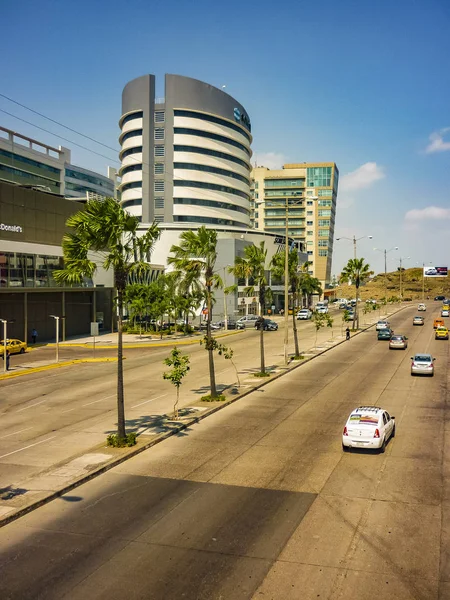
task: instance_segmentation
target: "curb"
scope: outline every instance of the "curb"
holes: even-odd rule
[[[124,455],[113,459],[106,464],[72,482],[61,489],[53,492],[48,496],[29,505],[8,516],[0,518],[0,528],[41,507],[47,504],[87,482],[121,464],[127,460],[137,455],[186,429],[243,398],[296,369],[308,363],[318,357],[349,341],[356,336],[375,326],[376,322],[358,331],[348,340],[344,339],[308,358],[295,364],[290,363],[286,371],[282,371],[262,381],[255,386],[228,400],[183,423],[169,432],[163,434],[159,437],[152,440],[140,447],[131,449]],[[407,307],[400,307],[397,311],[393,312],[389,316],[396,314]],[[88,360],[84,361],[80,359],[78,362],[89,362]],[[55,364],[54,367],[59,366]]]
[[[61,362],[45,365],[38,367],[32,367],[28,369],[17,372],[12,372],[8,374],[4,374],[0,375],[0,380],[6,380],[35,373],[64,367],[71,366],[75,364],[86,363],[90,363],[113,362],[117,361],[117,357],[105,357],[103,358],[91,358],[75,359],[68,361]]]

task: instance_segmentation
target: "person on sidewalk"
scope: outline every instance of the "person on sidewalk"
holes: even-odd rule
[[[348,326],[346,329],[346,340],[350,340],[350,331]]]
[[[32,343],[35,344],[38,336],[37,330],[33,328],[32,332],[31,333]]]
[[[9,371],[10,369],[10,352],[7,348],[6,353],[6,370]],[[2,357],[3,361],[5,359],[4,352],[2,353]]]

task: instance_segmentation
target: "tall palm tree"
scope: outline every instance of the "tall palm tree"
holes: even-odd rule
[[[353,329],[359,328],[359,317],[358,298],[360,285],[366,281],[373,273],[370,269],[370,265],[366,263],[364,258],[355,258],[349,259],[341,273],[340,282],[352,282],[355,286],[355,302],[356,302],[353,320]]]
[[[244,291],[250,295],[254,295],[257,288],[258,289],[259,311],[262,318],[265,311],[266,294],[271,292],[267,282],[266,271],[267,251],[264,242],[260,242],[259,246],[253,245],[249,245],[244,248],[244,257],[236,257],[234,266],[229,268],[229,272],[238,278],[246,280],[247,284]],[[260,351],[261,373],[265,373],[264,333],[264,329],[262,325],[260,328]]]
[[[297,358],[300,354],[296,321],[296,309],[298,302],[298,293],[300,289],[301,274],[300,270],[298,252],[296,251],[290,251],[288,257],[288,283],[292,296],[292,301],[293,309],[292,313],[293,319],[293,328],[295,351],[295,355]],[[280,253],[274,255],[271,262],[271,270],[273,275],[278,279],[283,279],[285,272],[285,254],[280,252]]]
[[[196,281],[198,285],[202,287],[207,310],[207,317],[206,348],[208,352],[210,383],[210,394],[212,398],[217,397],[214,362],[214,349],[211,331],[212,308],[215,300],[213,290],[222,286],[222,280],[214,271],[217,258],[217,231],[207,229],[203,226],[196,231],[192,230],[182,232],[180,236],[180,244],[172,246],[170,251],[172,255],[168,259],[168,264],[174,266],[175,271],[184,273],[189,281]]]
[[[123,316],[124,292],[130,275],[134,274],[141,278],[150,268],[149,261],[151,252],[160,233],[156,224],[152,225],[143,236],[138,237],[137,230],[139,223],[138,219],[128,213],[112,197],[99,200],[90,200],[83,209],[69,217],[66,224],[72,230],[63,237],[62,245],[64,256],[64,268],[55,273],[55,280],[61,284],[79,284],[85,276],[92,277],[100,263],[105,270],[113,270],[114,284],[117,292],[118,328],[118,360],[117,383],[118,437],[123,439],[126,435],[125,424],[123,372]]]

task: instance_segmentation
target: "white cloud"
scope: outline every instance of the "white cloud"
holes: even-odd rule
[[[257,153],[253,155],[252,160],[253,164],[260,167],[264,167],[272,169],[280,169],[286,161],[285,156],[281,153],[268,152],[266,153]]]
[[[422,209],[413,209],[408,211],[405,215],[405,220],[410,222],[412,221],[435,220],[450,219],[450,208],[443,208],[434,206],[430,206]]]
[[[342,176],[339,183],[339,192],[345,192],[367,188],[377,181],[384,178],[385,174],[382,167],[378,166],[376,162],[367,162],[359,167],[355,170]]]
[[[429,137],[430,142],[424,151],[427,153],[432,153],[448,151],[450,150],[450,141],[444,141],[444,135],[450,131],[450,127],[448,127],[436,132],[433,132]]]

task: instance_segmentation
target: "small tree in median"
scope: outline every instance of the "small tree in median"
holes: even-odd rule
[[[176,388],[176,401],[174,405],[174,411],[173,415],[174,419],[178,419],[179,389],[184,378],[190,369],[189,363],[191,362],[187,355],[183,355],[179,349],[176,347],[172,349],[170,356],[163,361],[168,366],[173,368],[171,370],[163,373],[163,378],[170,381]]]

